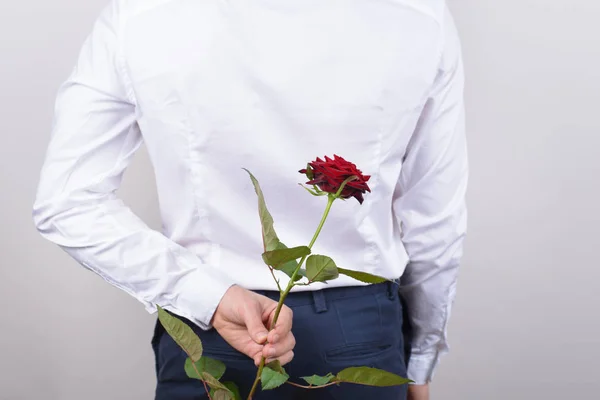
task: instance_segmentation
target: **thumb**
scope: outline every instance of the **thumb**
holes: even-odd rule
[[[262,321],[262,313],[258,306],[248,309],[244,316],[244,322],[250,336],[256,343],[261,344],[265,343],[268,335],[268,331]]]

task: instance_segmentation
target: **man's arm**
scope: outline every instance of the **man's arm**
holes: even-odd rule
[[[53,131],[42,170],[33,212],[35,224],[42,235],[60,246],[81,264],[141,301],[149,311],[154,311],[154,303],[192,320],[201,327],[207,328],[220,300],[231,285],[230,280],[219,270],[203,264],[196,255],[154,230],[149,229],[115,194],[121,183],[122,175],[142,141],[135,115],[133,96],[124,79],[123,68],[119,54],[119,34],[122,13],[119,9],[120,1],[115,0],[105,9],[82,47],[77,64],[69,78],[61,87],[57,98]]]
[[[402,239],[410,259],[407,269],[401,279],[400,292],[407,305],[412,331],[411,355],[408,367],[408,376],[419,385],[429,384],[441,354],[447,351],[446,329],[456,288],[457,272],[462,253],[462,247],[466,229],[466,215],[465,198],[468,168],[464,123],[463,90],[464,81],[460,45],[452,19],[447,11],[444,21],[445,41],[438,74],[414,134],[409,144],[397,188],[394,209],[401,225]],[[415,386],[410,389],[410,399],[428,399],[428,389]]]

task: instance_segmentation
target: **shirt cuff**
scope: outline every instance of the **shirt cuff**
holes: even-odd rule
[[[181,278],[173,289],[171,297],[164,300],[164,304],[158,304],[163,308],[177,315],[187,319],[204,330],[208,330],[212,328],[211,322],[213,315],[225,293],[234,283],[223,275],[220,271],[210,268],[204,267],[193,271]],[[152,306],[151,313],[156,312],[156,307]]]
[[[409,360],[407,373],[410,380],[414,381],[413,384],[422,385],[430,383],[433,377],[438,364],[440,355],[437,353],[427,354],[411,355]]]

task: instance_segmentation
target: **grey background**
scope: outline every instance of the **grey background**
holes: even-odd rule
[[[472,173],[469,192],[470,228],[459,290],[450,327],[451,352],[442,362],[433,386],[434,400],[555,399],[599,399],[600,349],[599,286],[600,168],[600,124],[598,117],[600,102],[600,3],[595,0],[454,0],[450,2],[462,37],[467,76],[468,130]],[[35,188],[49,134],[56,91],[73,66],[78,49],[106,0],[1,0],[0,5],[0,187],[2,191],[0,285],[0,399],[88,400],[101,399],[124,400],[151,399],[154,385],[153,360],[149,344],[154,320],[137,302],[76,264],[63,252],[41,238],[34,229],[30,216]],[[127,173],[121,193],[130,206],[153,227],[160,228],[150,163],[142,150]]]

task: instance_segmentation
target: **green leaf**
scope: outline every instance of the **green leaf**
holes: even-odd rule
[[[307,246],[297,246],[299,247],[287,248],[280,248],[275,250],[266,252],[261,255],[263,259],[266,264],[278,269],[287,262],[294,261],[299,258],[309,255],[311,251]],[[281,247],[281,242],[277,245]]]
[[[265,365],[268,367],[277,372],[284,374],[286,373],[285,370],[278,359],[267,364]]]
[[[319,194],[315,191],[314,191],[307,187],[301,184],[299,184],[299,185],[312,195],[315,196],[319,196]]]
[[[196,362],[201,358],[203,350],[202,344],[199,338],[188,325],[170,314],[159,306],[157,306],[158,312],[158,318],[165,330],[173,339],[186,353],[190,357],[192,361]]]
[[[261,376],[261,380],[262,390],[268,390],[276,388],[282,385],[289,379],[289,375],[285,371],[279,362],[276,360],[266,365],[263,369]]]
[[[262,190],[257,179],[250,172],[250,171],[244,168],[244,169],[249,175],[254,186],[258,199],[259,213],[262,229],[263,242],[265,251],[275,250],[279,241],[273,225],[274,223],[273,219],[267,208]]]
[[[336,378],[333,374],[329,373],[328,374],[324,376],[314,375],[300,378],[306,381],[309,385],[317,386],[321,386],[331,382]]]
[[[212,390],[211,388],[210,392],[210,396],[212,400],[235,400],[234,394],[228,391],[222,390],[221,389],[217,390]]]
[[[329,257],[321,255],[311,255],[306,262],[306,275],[309,281],[316,282],[324,282],[328,280],[336,279],[339,275],[338,269],[334,261]]]
[[[210,397],[214,400],[243,400],[240,392],[238,387],[235,383],[230,381],[222,382],[222,384],[227,389],[220,389],[216,388],[216,389],[210,388]]]
[[[314,173],[310,164],[311,163],[307,163],[306,171],[306,175],[309,180],[315,179],[314,178]]]
[[[411,380],[383,370],[369,367],[352,367],[342,370],[337,374],[336,379],[341,382],[360,384],[364,385],[384,387],[385,386],[394,386],[406,384],[412,382]]]
[[[297,261],[295,259],[287,262],[286,262],[276,269],[280,270],[285,273],[291,278],[298,265]],[[277,250],[287,249],[287,246],[281,242],[279,242],[277,246]],[[299,272],[296,277],[295,281],[302,279],[302,277],[301,272]]]
[[[224,387],[225,386],[232,392],[233,396],[233,400],[242,400],[242,395],[241,397],[240,391],[238,387],[235,383],[230,381],[223,382]]]
[[[320,190],[315,186],[314,185],[314,190],[307,187],[301,184],[298,184],[312,195],[318,197],[327,195],[327,192],[324,192]]]
[[[224,384],[220,382],[214,377],[207,372],[203,372],[202,375],[203,376],[202,380],[206,382],[210,388],[214,390],[214,391],[223,390],[231,393],[229,389]]]
[[[217,379],[221,378],[225,372],[226,368],[225,364],[218,360],[203,356],[195,363],[193,363],[191,359],[187,357],[185,364],[185,370],[188,377],[196,379],[200,379],[204,371],[208,373]],[[200,376],[196,373],[196,369],[199,371]],[[194,370],[194,365],[196,368]]]
[[[358,179],[358,177],[354,175],[352,176],[350,176],[344,180],[340,186],[337,191],[334,195],[335,199],[340,198],[340,196],[348,182]]]
[[[346,275],[364,283],[382,283],[388,281],[388,279],[378,276],[363,272],[357,271],[348,270],[337,267],[340,274]]]

